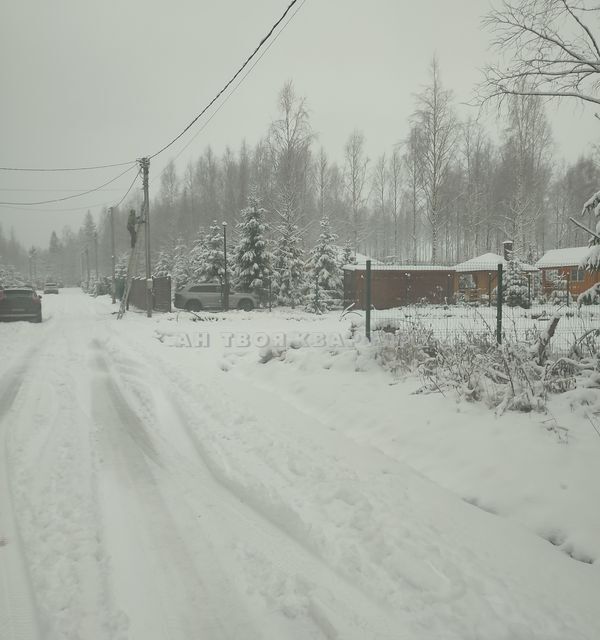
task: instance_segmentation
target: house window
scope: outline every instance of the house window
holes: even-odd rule
[[[468,273],[464,273],[459,275],[459,287],[462,291],[462,289],[476,289],[476,280],[474,274]]]
[[[584,270],[576,268],[572,268],[571,271],[570,278],[572,282],[582,282],[584,281],[584,277],[585,275]]]

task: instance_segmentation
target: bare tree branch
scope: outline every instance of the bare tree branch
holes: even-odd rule
[[[571,0],[502,0],[500,8],[492,10],[484,20],[484,25],[494,33],[493,46],[502,57],[498,62],[484,69],[484,78],[477,91],[479,103],[483,105],[491,100],[503,98],[508,95],[533,95],[553,99],[574,99],[600,105],[600,47],[596,36],[598,8],[586,7],[583,1]]]

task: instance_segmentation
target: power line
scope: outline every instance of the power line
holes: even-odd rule
[[[133,188],[136,182],[139,177],[141,172],[141,168],[138,168],[138,171],[131,184],[123,196],[120,200],[116,205],[112,205],[116,208],[118,208],[123,202],[127,197]]]
[[[9,206],[19,206],[40,205],[61,202],[83,196],[100,190],[117,180],[137,166],[137,163],[134,163],[125,170],[115,177],[97,187],[72,195],[60,198],[41,201],[29,202],[10,202],[0,201],[0,205]]]
[[[85,189],[81,187],[79,188],[34,188],[28,187],[26,188],[0,188],[0,192],[41,192],[46,193],[55,192],[64,193],[68,192],[79,193]],[[108,189],[97,189],[97,191],[104,191],[119,192],[122,190],[118,188],[110,188]]]
[[[10,202],[0,201],[0,206],[31,206],[55,203],[77,198],[101,190],[133,169],[135,162],[128,162],[80,167],[44,168],[0,167],[0,171],[25,172],[62,172],[95,170],[115,167],[128,166],[126,170],[110,180],[97,187],[72,195],[54,199],[32,202]],[[174,138],[167,144],[150,156],[149,159],[154,158],[174,144],[209,110],[222,95],[235,81],[257,54],[279,26],[286,18],[293,7],[300,0],[292,0],[283,13],[232,77],[214,97],[190,123]],[[307,0],[302,0],[298,7],[252,65],[201,128],[175,157],[179,157],[205,128],[235,92],[279,37]],[[139,170],[131,185],[119,204],[127,197],[139,175]],[[79,210],[87,207],[83,207],[71,210]],[[14,189],[14,191],[25,191],[23,190]],[[27,191],[34,191],[34,189],[28,189]]]
[[[231,78],[215,96],[189,124],[174,138],[168,143],[149,157],[149,159],[152,159],[174,144],[178,140],[195,124],[231,85],[242,72],[270,37],[276,29],[283,21],[292,8],[299,0],[292,0],[282,15],[262,39],[257,46]]]
[[[177,160],[181,155],[193,142],[223,107],[265,55],[277,40],[291,21],[301,9],[306,0],[301,0],[301,3],[291,16],[287,20],[283,26],[243,76],[242,76],[234,87],[200,128],[182,149],[176,155],[172,160]],[[168,165],[166,165],[159,175],[163,174]]]
[[[134,185],[139,176],[139,172],[138,172],[131,184],[120,201],[114,205],[114,201],[91,204],[84,206],[66,208],[38,209],[30,207],[22,209],[16,209],[20,211],[46,213],[80,212],[101,207],[114,206],[116,209],[125,200],[133,188]],[[10,207],[11,205],[0,204],[0,207]],[[114,189],[114,191],[122,191],[119,189]]]
[[[60,172],[83,171],[95,170],[118,167],[130,165],[133,161],[102,165],[79,167],[57,168],[32,168],[10,167],[0,167],[0,171],[25,172]]]

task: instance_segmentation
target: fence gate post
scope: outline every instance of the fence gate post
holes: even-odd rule
[[[498,263],[497,280],[497,324],[496,333],[497,343],[500,344],[502,343],[502,316],[503,294],[503,267],[502,263]]]
[[[367,260],[366,263],[365,286],[365,319],[366,337],[370,342],[371,336],[371,260]]]

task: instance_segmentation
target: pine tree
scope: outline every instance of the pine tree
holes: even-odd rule
[[[353,249],[351,241],[348,239],[344,245],[341,263],[339,266],[343,268],[345,265],[352,264],[356,264],[356,260],[355,253]]]
[[[221,226],[214,220],[211,226],[206,241],[206,249],[203,272],[204,277],[208,280],[217,280],[222,283],[224,278],[225,272],[223,230]]]
[[[189,255],[190,273],[190,279],[194,282],[200,282],[206,279],[206,268],[208,247],[207,246],[207,238],[202,229],[200,230],[197,235]]]
[[[312,311],[319,313],[327,309],[340,300],[342,293],[342,281],[335,244],[337,237],[331,230],[329,219],[326,215],[320,222],[321,232],[317,245],[313,248],[307,265],[309,269],[310,285],[307,308]]]
[[[593,213],[597,221],[595,229],[596,235],[591,235],[589,242],[590,249],[581,266],[583,268],[592,271],[600,271],[600,239],[597,237],[600,236],[600,191],[592,196],[584,205],[582,214]]]
[[[261,205],[255,189],[248,198],[248,206],[241,211],[242,220],[237,226],[239,237],[239,241],[235,254],[236,273],[238,285],[242,290],[255,292],[259,295],[271,274],[270,269],[271,256],[268,251],[265,236],[268,226],[264,220],[265,212]]]
[[[171,276],[173,266],[173,262],[172,257],[168,249],[164,248],[159,252],[156,263],[154,264],[153,275],[155,277],[167,277]],[[125,271],[127,267],[125,264]]]
[[[179,238],[176,243],[173,253],[172,264],[172,272],[171,274],[173,286],[173,290],[179,290],[188,283],[191,277],[189,250],[183,238]]]
[[[513,307],[519,306],[527,309],[530,305],[528,298],[528,288],[526,282],[526,278],[524,274],[520,260],[514,255],[508,260],[506,270],[506,278],[504,288],[504,301],[508,306]]]
[[[304,262],[302,258],[302,250],[299,245],[301,237],[297,226],[288,222],[281,227],[281,237],[273,255],[273,292],[279,304],[288,305],[293,308],[302,301],[302,291],[305,285],[304,268]]]

